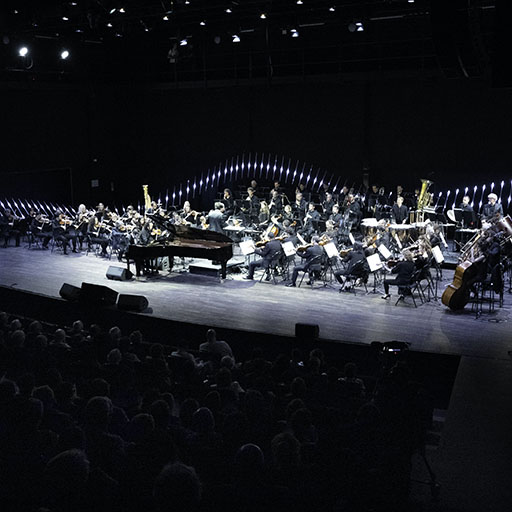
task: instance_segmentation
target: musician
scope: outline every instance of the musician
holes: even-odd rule
[[[332,240],[336,242],[339,234],[339,229],[335,226],[333,222],[327,219],[326,224],[326,229],[321,235],[322,238],[327,238]]]
[[[248,275],[244,278],[247,280],[253,280],[255,269],[261,267],[267,270],[267,275],[266,280],[270,280],[270,276],[268,273],[268,268],[272,260],[281,253],[281,245],[280,241],[276,240],[273,233],[269,231],[268,236],[269,241],[261,248],[257,248],[254,253],[260,255],[261,259],[249,263],[249,270]]]
[[[270,191],[269,196],[269,201],[271,201],[273,196],[273,192],[277,192],[277,195],[280,196],[283,194],[283,191],[280,185],[280,182],[276,180],[275,179],[273,187]]]
[[[345,185],[343,185],[343,186],[340,193],[338,198],[338,202],[342,210],[346,207],[347,202],[347,198],[349,194],[349,188]]]
[[[270,212],[269,206],[266,201],[261,201],[260,206],[260,210],[258,216],[258,227],[261,228],[265,229],[267,227],[270,220],[271,213]]]
[[[319,199],[321,204],[326,200],[327,196],[329,193],[329,184],[325,182],[323,182],[322,185],[322,189],[319,194]],[[332,198],[332,193],[331,195],[331,200]]]
[[[292,212],[293,210],[295,220],[302,222],[306,214],[307,204],[303,196],[302,192],[298,191],[296,194],[296,198],[292,206]]]
[[[4,246],[2,247],[7,247],[10,238],[12,235],[15,239],[16,248],[20,246],[20,230],[15,227],[15,221],[20,220],[20,218],[14,215],[10,209],[6,208],[0,216],[0,234],[4,239]]]
[[[277,215],[281,213],[283,209],[283,204],[282,195],[275,189],[271,190],[270,199],[269,207],[271,216],[272,215]],[[276,184],[279,185],[278,181]]]
[[[298,253],[303,259],[302,263],[294,267],[291,280],[292,281],[285,286],[292,287],[296,287],[296,282],[298,275],[299,271],[306,272],[310,269],[311,265],[320,264],[323,253],[323,248],[319,244],[320,238],[317,236],[313,236],[311,242],[311,246],[303,251],[298,251]],[[311,284],[310,280],[307,284]],[[310,277],[311,280],[311,274]]]
[[[146,209],[146,214],[151,215],[155,215],[160,213],[161,209],[161,204],[153,200],[150,204],[150,208]],[[190,203],[187,201],[184,203],[188,203],[188,204],[190,208]]]
[[[376,211],[379,198],[379,190],[377,185],[373,184],[370,192],[368,195],[367,209],[369,217],[375,217],[376,215]]]
[[[338,270],[334,272],[334,275],[343,288],[348,277],[348,276],[361,277],[365,275],[368,271],[368,267],[362,242],[355,242],[352,250],[342,259],[347,264],[345,269]]]
[[[326,221],[329,218],[332,213],[332,210],[335,204],[332,194],[330,192],[326,192],[324,200],[322,201],[323,217]]]
[[[36,212],[31,221],[30,228],[33,237],[37,238],[42,240],[42,249],[48,249],[48,244],[52,237],[52,222],[41,212]]]
[[[397,263],[393,268],[391,272],[397,276],[395,277],[386,277],[384,280],[384,286],[385,294],[381,297],[384,299],[390,299],[389,286],[391,285],[400,287],[400,286],[409,284],[416,269],[416,266],[414,262],[413,254],[407,250],[403,251],[404,260]]]
[[[105,207],[103,203],[99,203],[96,208],[95,216],[99,219],[97,220],[100,221],[102,220],[103,216],[106,212],[106,211]]]
[[[284,208],[282,216],[282,222],[286,221],[287,220],[291,223],[295,222],[294,221],[294,216],[292,208],[293,207],[289,204],[288,204],[284,206]]]
[[[398,197],[400,197],[404,198],[405,194],[402,185],[397,185],[396,190],[396,192],[392,194],[391,198],[393,203],[396,203],[398,199]]]
[[[404,200],[402,196],[398,196],[396,202],[392,208],[392,219],[395,224],[404,224],[408,221],[409,211],[407,207],[403,204]]]
[[[208,221],[209,229],[216,232],[220,233],[224,232],[223,228],[226,220],[225,213],[225,208],[223,202],[215,202],[214,209],[210,210],[208,217]]]
[[[343,218],[343,216],[339,211],[339,205],[335,203],[332,208],[332,212],[328,220],[332,222],[336,228],[340,229],[341,222]]]
[[[467,195],[465,195],[462,200],[462,203],[460,204],[460,208],[462,211],[462,223],[463,227],[467,228],[471,228],[475,227],[476,223],[476,215],[473,208],[470,203],[470,197]]]
[[[318,228],[318,224],[321,219],[321,217],[318,211],[316,211],[316,207],[314,203],[310,202],[308,206],[308,211],[305,217],[304,216],[303,226],[298,232],[306,238],[310,237]]]
[[[182,224],[191,225],[197,225],[197,221],[199,214],[191,208],[190,202],[188,200],[184,202],[182,212],[181,210],[180,216],[182,220]]]
[[[89,213],[86,208],[85,204],[80,204],[78,208],[77,215],[75,219],[75,225],[74,225],[78,238],[80,245],[80,249],[82,249],[83,240],[87,237],[87,229],[89,218]]]
[[[254,223],[255,225],[258,221],[258,216],[260,208],[260,202],[258,198],[255,194],[255,189],[252,187],[250,187],[246,190],[248,195],[244,202],[244,206],[242,209],[246,215],[246,224],[248,225]]]
[[[227,217],[229,217],[233,215],[234,211],[234,201],[231,190],[229,188],[225,188],[223,192],[223,197],[221,201],[224,205],[226,218]]]
[[[361,206],[359,202],[353,194],[348,194],[346,198],[346,202],[345,217],[350,231],[354,227],[358,227],[361,216]]]
[[[503,215],[503,209],[501,203],[497,203],[498,196],[491,192],[488,196],[488,202],[483,208],[482,216],[482,220],[488,221],[501,219]]]
[[[104,227],[104,223],[103,219],[106,219],[105,212],[103,211],[99,213],[102,220],[98,219],[98,212],[90,218],[87,226],[88,244],[90,249],[92,244],[97,243],[101,248],[101,256],[108,257],[107,250],[109,239],[109,233],[107,233],[108,229]]]
[[[121,261],[124,254],[128,248],[130,242],[131,234],[127,232],[125,226],[121,220],[116,220],[112,232],[111,238],[112,244],[112,252],[117,253],[118,261]]]
[[[63,251],[64,254],[67,254],[67,250],[70,240],[72,244],[72,252],[75,253],[77,252],[77,236],[73,229],[67,229],[71,222],[61,210],[57,210],[54,218],[52,222],[52,226],[53,236],[54,240],[62,243]]]

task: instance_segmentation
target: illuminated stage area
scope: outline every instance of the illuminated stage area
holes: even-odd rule
[[[380,299],[381,293],[373,294],[370,280],[367,295],[364,288],[357,288],[355,294],[350,292],[338,293],[339,284],[324,287],[321,282],[315,283],[313,289],[304,282],[300,288],[286,288],[280,279],[276,285],[271,282],[259,282],[259,273],[254,281],[245,281],[240,273],[229,273],[227,279],[222,283],[216,278],[184,272],[161,272],[158,276],[128,281],[109,281],[105,274],[110,265],[124,267],[123,263],[107,260],[83,253],[65,256],[45,251],[10,247],[1,251],[0,285],[58,298],[63,282],[78,286],[85,282],[108,286],[121,293],[145,295],[154,316],[194,324],[294,337],[295,323],[319,324],[321,338],[334,341],[367,344],[373,341],[399,340],[411,343],[411,350],[499,359],[508,359],[507,351],[512,348],[510,329],[511,312],[510,295],[506,292],[504,307],[491,314],[486,312],[476,320],[469,304],[463,312],[453,313],[436,299],[414,307],[410,298],[395,307],[396,293],[387,301]],[[438,296],[452,279],[453,270],[443,270],[443,279],[439,284]]]

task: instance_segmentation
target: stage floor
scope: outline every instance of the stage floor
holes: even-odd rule
[[[368,344],[374,341],[397,340],[411,342],[411,350],[499,359],[509,359],[507,351],[512,350],[511,315],[512,294],[505,293],[505,305],[493,314],[485,313],[477,320],[468,305],[461,313],[453,313],[438,300],[415,307],[401,303],[395,307],[396,294],[388,301],[382,300],[379,294],[366,294],[364,289],[357,288],[357,293],[338,293],[338,284],[334,285],[334,289],[317,284],[312,289],[304,283],[301,288],[287,288],[281,281],[277,286],[271,282],[245,281],[240,274],[231,275],[222,283],[216,278],[182,272],[162,273],[158,276],[125,282],[109,281],[105,276],[109,265],[126,266],[114,259],[110,261],[83,253],[64,255],[42,250],[10,247],[0,250],[0,284],[57,298],[63,282],[79,286],[84,282],[106,285],[121,293],[146,295],[154,316],[203,325],[290,336],[294,336],[294,326],[298,322],[319,324],[321,338],[336,341]],[[439,295],[453,276],[453,270],[443,270],[444,279],[439,285]]]

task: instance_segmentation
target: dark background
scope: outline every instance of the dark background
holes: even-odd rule
[[[420,178],[431,178],[438,190],[511,179],[512,117],[512,99],[510,89],[492,89],[484,78],[471,80],[385,81],[248,86],[213,89],[183,89],[102,85],[69,85],[46,87],[38,83],[29,83],[20,88],[5,87],[1,89],[0,101],[3,123],[1,150],[2,195],[89,203],[100,200],[119,203],[140,199],[141,183],[148,183],[154,195],[243,153],[273,153],[302,162],[359,184],[366,167],[371,181],[394,186],[401,181],[408,189],[418,185]],[[92,179],[99,179],[100,188],[91,188]]]

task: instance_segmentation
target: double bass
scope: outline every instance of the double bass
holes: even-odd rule
[[[442,303],[446,306],[455,311],[464,309],[470,298],[471,286],[478,280],[480,275],[486,270],[481,267],[485,264],[485,254],[481,254],[479,244],[485,232],[483,230],[465,245],[461,252],[461,262],[457,265],[452,283],[448,285],[442,295]]]

